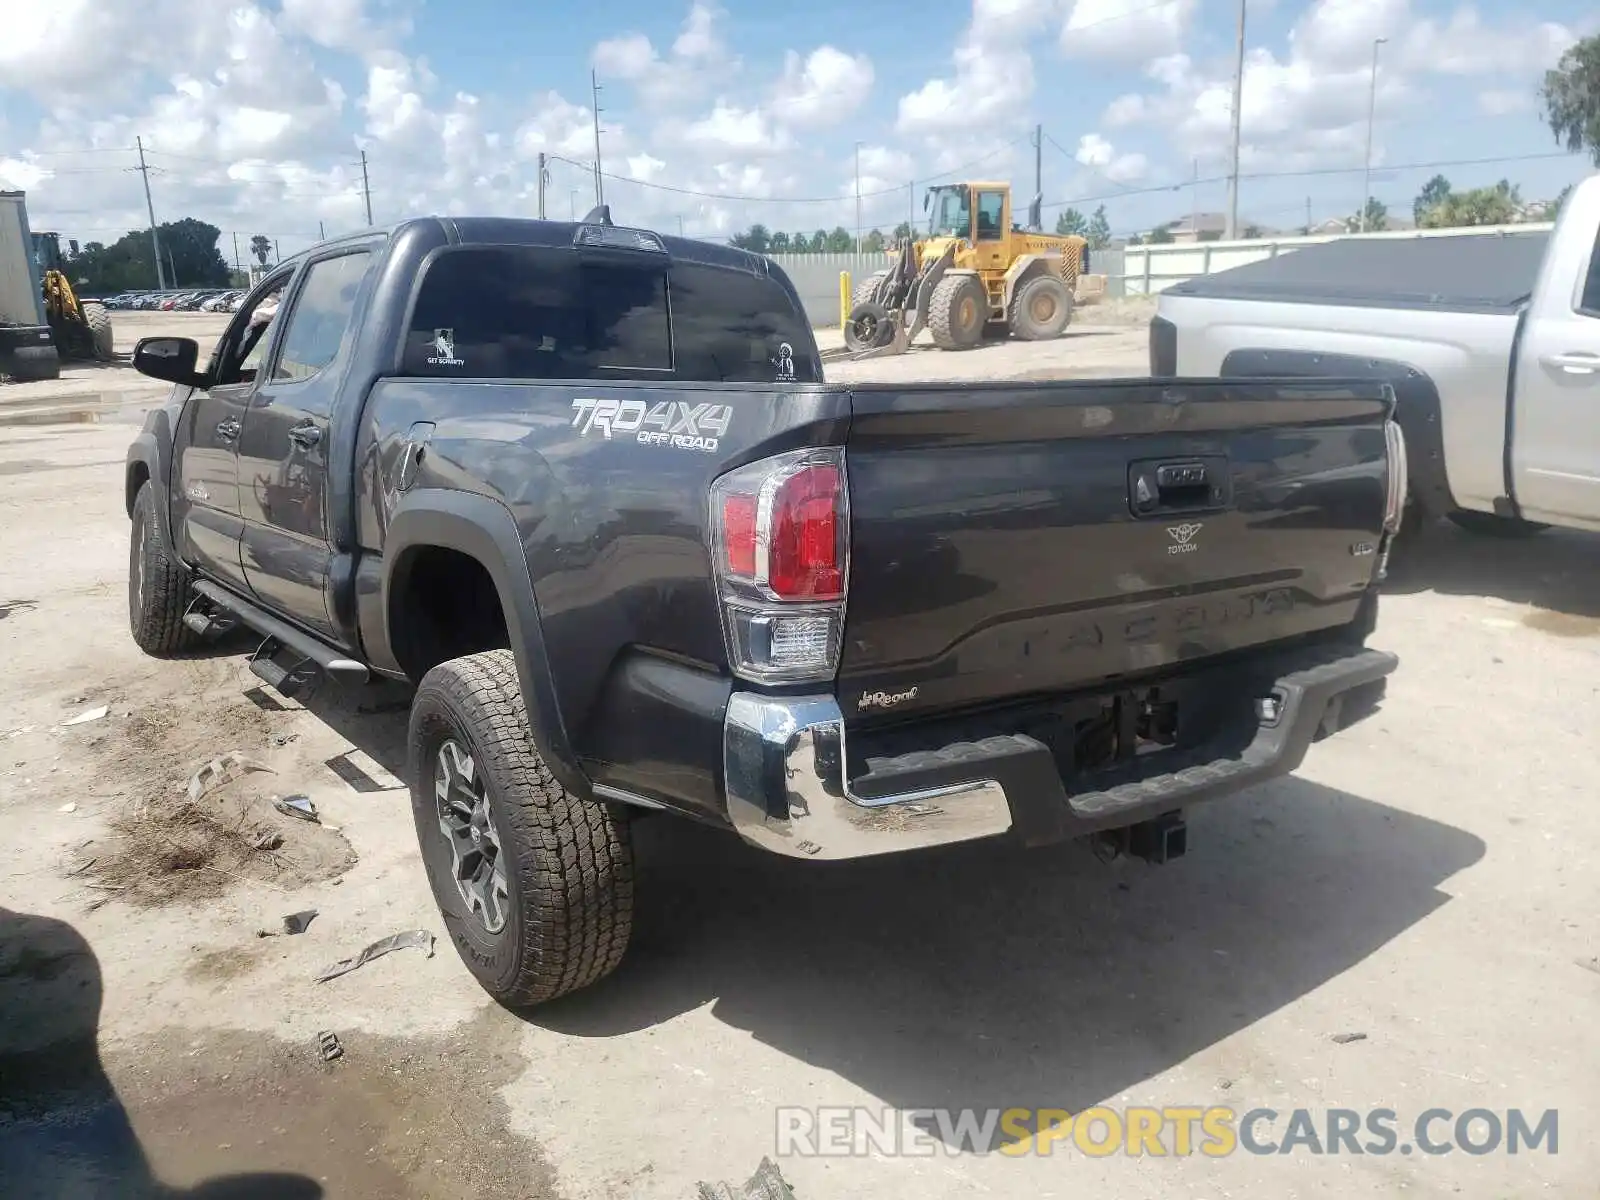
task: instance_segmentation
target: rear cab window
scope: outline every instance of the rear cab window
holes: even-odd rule
[[[669,266],[652,254],[584,251],[548,246],[469,245],[440,252],[424,270],[408,325],[401,369],[406,375],[468,379],[567,380],[575,379],[745,383],[820,382],[820,363],[803,309],[778,279],[738,269],[677,259]]]

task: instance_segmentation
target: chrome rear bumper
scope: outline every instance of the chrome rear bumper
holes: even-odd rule
[[[738,833],[749,843],[779,854],[821,860],[854,858],[975,840],[1008,832],[1012,825],[1011,808],[1000,782],[986,779],[868,799],[851,795],[847,783],[844,719],[833,696],[771,697],[738,691],[730,698],[724,728],[724,766],[729,817]]]

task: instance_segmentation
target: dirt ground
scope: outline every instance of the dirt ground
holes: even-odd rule
[[[1078,846],[1027,852],[999,843],[862,863],[812,864],[767,858],[725,836],[659,819],[638,826],[640,915],[629,961],[599,988],[520,1018],[488,1004],[449,948],[399,950],[325,984],[313,977],[378,938],[411,929],[442,933],[418,860],[402,761],[405,694],[391,688],[276,699],[245,669],[246,641],[166,664],[142,658],[127,635],[121,465],[141,404],[97,404],[93,420],[7,422],[36,401],[0,398],[0,1123],[0,1190],[10,1197],[121,1196],[690,1200],[697,1179],[744,1179],[775,1146],[778,1105],[961,1108],[1217,1105],[1275,1110],[1391,1107],[1405,1125],[1428,1108],[1559,1111],[1559,1153],[1098,1158],[1082,1155],[783,1158],[782,1169],[803,1200],[1000,1197],[1511,1197],[1592,1195],[1600,1156],[1587,1132],[1600,1114],[1600,750],[1600,539],[1555,532],[1524,542],[1480,542],[1447,526],[1429,531],[1390,581],[1375,642],[1403,659],[1378,716],[1314,748],[1300,773],[1193,812],[1188,856],[1165,867],[1099,863]],[[264,765],[220,788],[257,829],[272,798],[304,793],[323,826],[271,823],[291,855],[306,837],[333,838],[353,857],[303,877],[181,858],[150,870],[215,874],[133,903],[127,877],[84,868],[129,817],[180,808],[192,772],[231,751]],[[1028,346],[958,356],[998,375],[1053,367]],[[1143,369],[1143,332],[1092,335],[1129,340],[1118,373]],[[284,915],[317,910],[305,933],[279,933]],[[337,1033],[344,1056],[321,1060],[320,1032]]]

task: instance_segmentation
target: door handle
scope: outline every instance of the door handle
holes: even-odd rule
[[[242,428],[241,422],[234,418],[228,418],[218,423],[215,428],[216,435],[221,441],[232,441],[238,436]]]
[[[288,432],[288,437],[299,446],[306,448],[315,447],[321,440],[321,430],[317,425],[308,422],[291,428]]]
[[[1576,375],[1589,375],[1600,373],[1600,354],[1579,352],[1548,354],[1540,360],[1548,367]]]

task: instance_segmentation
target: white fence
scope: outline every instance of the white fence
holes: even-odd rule
[[[1189,279],[1289,253],[1306,246],[1342,240],[1397,240],[1506,233],[1548,232],[1555,227],[1551,222],[1461,227],[1444,229],[1392,231],[1363,234],[1334,234],[1225,242],[1177,243],[1129,246],[1122,251],[1122,295],[1150,295]]]

